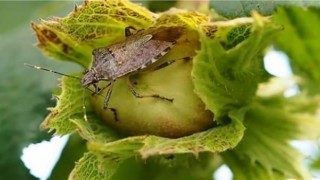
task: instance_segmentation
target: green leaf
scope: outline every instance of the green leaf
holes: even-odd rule
[[[213,128],[206,131],[194,134],[186,137],[175,139],[163,138],[155,136],[140,136],[130,137],[113,142],[105,143],[90,141],[88,145],[89,150],[95,154],[94,164],[98,163],[100,165],[94,165],[99,167],[101,172],[102,172],[101,168],[104,166],[105,176],[109,178],[114,174],[118,166],[126,160],[130,158],[138,155],[142,157],[143,160],[153,156],[179,154],[191,153],[198,157],[198,153],[205,152],[221,152],[234,147],[241,140],[244,129],[240,121],[240,117],[232,116],[232,123],[218,127]],[[78,166],[74,170],[73,174],[80,174],[79,178],[88,178],[85,175],[92,171],[92,167],[87,164],[88,163],[92,164],[94,162],[87,162],[84,159],[79,161]]]
[[[177,25],[187,26],[193,28],[193,29],[197,29],[197,27],[203,23],[208,23],[210,19],[208,15],[199,13],[198,12],[188,11],[183,11],[175,9],[176,10],[169,11],[165,13],[162,14],[156,21],[156,26],[164,25],[168,26]]]
[[[290,59],[290,64],[293,70],[294,75],[299,76],[302,80],[299,81],[299,87],[303,93],[297,98],[295,100],[289,108],[294,112],[299,113],[304,122],[300,122],[299,127],[300,131],[310,136],[314,134],[319,134],[319,130],[313,129],[310,127],[303,127],[306,125],[315,127],[319,127],[318,121],[310,124],[304,121],[310,119],[309,114],[313,114],[316,119],[318,117],[315,115],[320,107],[319,102],[319,86],[320,78],[319,67],[320,59],[318,54],[320,37],[319,34],[320,27],[318,23],[320,19],[320,9],[313,7],[306,8],[296,7],[283,7],[278,9],[272,18],[275,22],[283,26],[283,30],[276,39],[275,45],[278,49],[283,50],[287,53]]]
[[[63,89],[60,95],[56,97],[57,103],[56,107],[48,109],[52,112],[47,116],[45,120],[40,126],[44,129],[49,129],[49,131],[55,131],[56,134],[60,135],[64,135],[73,132],[76,128],[75,124],[70,121],[70,119],[76,119],[84,117],[84,113],[83,106],[88,106],[83,102],[87,98],[84,93],[85,89],[81,87],[79,80],[74,80],[68,77],[63,77],[61,81],[61,88]]]
[[[271,40],[272,36],[280,29],[267,19],[255,14],[254,17],[254,21],[250,30],[250,35],[245,37],[247,40],[237,40],[232,42],[240,42],[240,44],[233,44],[231,49],[225,50],[218,39],[201,36],[202,47],[194,60],[194,64],[192,74],[196,92],[206,105],[215,115],[215,119],[221,119],[231,110],[238,109],[247,105],[251,102],[256,92],[258,83],[265,80],[266,74],[262,64],[262,56],[265,48]],[[225,22],[227,24],[233,24],[237,31],[239,26],[243,26],[242,19],[234,19],[233,23]],[[234,39],[238,39],[238,36],[243,36],[243,33],[233,33],[235,32],[230,30],[231,36],[230,40]],[[223,26],[223,22],[217,25]],[[220,36],[214,35],[215,38]]]
[[[320,6],[320,5],[319,1],[315,0],[305,0],[283,1],[276,0],[266,1],[248,1],[238,0],[235,0],[231,1],[210,1],[210,3],[211,7],[221,15],[230,19],[239,17],[248,16],[254,11],[258,12],[261,14],[265,16],[271,15],[275,12],[277,7],[282,6]]]
[[[94,141],[104,143],[106,143],[114,141],[124,137],[124,136],[117,132],[113,129],[108,126],[94,114],[91,112],[88,116],[88,121],[82,118],[74,119],[71,120],[77,127],[78,132],[82,137],[83,138],[89,141]]]
[[[58,60],[64,60],[78,63],[87,69],[91,61],[91,53],[94,48],[106,46],[112,42],[124,38],[124,27],[132,26],[138,29],[142,29],[152,25],[154,18],[153,14],[146,9],[138,5],[125,0],[120,1],[116,0],[111,0],[109,1],[85,1],[84,5],[78,6],[75,7],[74,11],[64,18],[56,18],[48,21],[43,19],[40,24],[32,24],[33,30],[35,31],[39,41],[38,46],[45,54]]]
[[[291,119],[291,121],[295,119],[291,124],[286,123],[287,125],[285,132],[287,132],[287,138],[291,137],[293,139],[301,138],[306,139],[315,138],[319,133],[317,129],[319,120],[317,121],[312,121],[312,118],[316,118],[315,115],[319,106],[319,97],[314,95],[318,93],[319,89],[318,85],[320,76],[317,69],[320,60],[317,52],[319,37],[318,33],[319,29],[318,22],[320,18],[318,8],[285,7],[284,7],[278,9],[277,13],[272,17],[275,22],[283,26],[283,30],[276,39],[276,47],[286,52],[290,58],[290,63],[293,69],[294,74],[303,78],[302,82],[300,85],[302,92],[307,92],[315,96],[309,96],[304,93],[294,99],[294,103],[290,102],[287,108],[291,111],[295,113],[295,117],[286,117]],[[295,155],[293,151],[286,150],[294,160],[290,159],[283,160],[283,162],[291,162],[292,165],[287,167],[286,171],[290,171],[291,174],[295,173],[301,176],[303,175],[302,168],[296,164],[301,163],[301,155]],[[303,122],[296,121],[298,119],[303,120]],[[307,24],[304,19],[309,19]],[[281,163],[282,169],[285,164]],[[292,129],[294,127],[297,129]]]
[[[91,53],[94,48],[107,46],[111,43],[124,39],[124,31],[125,27],[132,26],[138,30],[141,29],[145,29],[151,26],[163,26],[182,25],[194,29],[203,23],[209,21],[209,16],[195,12],[171,11],[161,14],[160,18],[155,18],[156,15],[152,13],[143,7],[125,0],[111,0],[109,1],[86,1],[83,5],[75,7],[74,11],[64,18],[54,18],[50,20],[42,20],[40,24],[33,23],[32,27],[36,34],[39,42],[38,46],[46,55],[58,60],[63,60],[75,62],[86,68],[88,68],[91,62]],[[183,45],[183,48],[188,48],[193,47],[195,42],[191,37],[191,46]],[[192,52],[183,57],[194,55],[194,49],[183,52]]]
[[[178,165],[174,165],[168,166],[167,164],[172,161],[177,161],[174,159],[179,159],[179,155],[175,155],[172,160],[172,157],[166,158],[161,158],[162,161],[166,161],[165,164],[159,162],[159,158],[155,159],[151,159],[146,162],[145,160],[138,160],[134,157],[127,160],[120,165],[113,163],[117,160],[116,156],[108,157],[102,157],[91,153],[87,153],[76,165],[75,169],[69,177],[69,179],[110,179],[121,180],[130,177],[131,180],[147,179],[151,179],[158,180],[171,178],[173,177],[178,180],[188,180],[211,179],[213,170],[216,168],[213,163],[213,158],[217,158],[210,153],[202,154],[201,153],[198,159],[195,159],[192,155],[188,156],[188,165],[183,166],[179,160]],[[112,175],[118,167],[119,169],[115,175]],[[186,155],[183,155],[184,160]]]
[[[112,179],[117,180],[121,180],[126,179],[129,175],[131,180],[148,179],[160,180],[165,179],[171,179],[174,177],[175,180],[201,180],[212,179],[212,174],[217,167],[221,164],[221,158],[215,154],[209,153],[201,153],[196,160],[192,154],[187,155],[185,154],[180,155],[164,156],[159,157],[151,158],[147,160],[138,160],[134,157],[127,160],[119,166],[119,168],[112,178]]]
[[[276,46],[287,53],[290,58],[290,64],[292,67],[294,74],[295,74],[303,78],[301,87],[310,92],[308,93],[314,94],[319,92],[320,75],[319,66],[320,62],[319,49],[320,36],[319,34],[320,30],[320,26],[318,22],[320,21],[320,8],[283,7],[278,9],[277,13],[272,17],[274,21],[284,27],[283,31],[280,33],[276,40]]]
[[[89,101],[89,97],[88,90],[82,87],[80,83],[79,79],[76,79],[67,77],[63,77],[60,79],[61,85],[61,95],[56,96],[57,104],[54,108],[49,108],[50,114],[46,117],[45,121],[41,125],[41,127],[50,131],[54,131],[57,135],[63,135],[74,132],[77,129],[79,133],[84,139],[88,140],[103,141],[101,142],[111,141],[117,139],[119,135],[115,131],[104,125],[102,121],[96,116],[92,109],[91,105]],[[86,115],[87,121],[85,118]]]
[[[215,152],[221,152],[233,147],[238,143],[242,136],[243,128],[240,122],[240,119],[235,119],[232,123],[220,127],[216,127],[203,132],[198,133],[188,136],[176,139],[163,138],[155,136],[143,136],[131,137],[110,143],[104,144],[93,142],[89,144],[89,150],[96,151],[104,153],[116,153],[125,154],[118,150],[120,149],[130,152],[128,155],[131,156],[132,152],[138,151],[143,159],[153,156],[166,154],[181,153],[192,153],[196,155],[200,152],[206,151]],[[232,117],[235,118],[242,118],[240,117]]]
[[[255,162],[251,161],[248,157],[239,156],[235,153],[231,151],[222,154],[223,159],[228,166],[229,166],[232,171],[234,180],[256,179],[263,180],[270,180],[287,179],[282,174],[276,171],[271,172],[270,174],[259,162]]]
[[[81,158],[79,162],[77,162],[75,167],[74,169],[71,173],[69,177],[70,180],[85,179],[101,180],[102,179],[109,179],[117,167],[115,164],[110,164],[109,163],[110,167],[107,172],[103,166],[102,162],[98,158],[97,156],[90,152],[88,152]]]
[[[315,111],[308,112],[304,109],[310,108],[310,104],[313,104],[315,107],[319,107],[319,99],[309,100],[309,104],[305,103],[300,103],[302,97],[295,97],[287,99],[281,96],[275,96],[273,97],[257,99],[251,106],[245,117],[244,125],[246,126],[245,136],[239,144],[233,151],[239,158],[243,158],[250,162],[250,164],[259,164],[259,169],[263,168],[267,173],[267,175],[275,178],[279,172],[286,177],[301,179],[308,179],[309,175],[303,163],[303,156],[295,148],[290,145],[290,140],[304,140],[308,139],[315,140],[320,134],[319,130],[320,122],[320,118],[315,116]]]
[[[124,28],[128,26],[132,26],[138,29],[150,26],[155,19],[154,14],[145,8],[139,5],[126,0],[110,0],[108,1],[86,1],[83,5],[76,7],[72,13],[66,17],[58,20],[59,26],[61,29],[73,38],[81,42],[85,41],[87,44],[93,43],[98,46],[100,41],[102,46],[108,45],[111,41],[117,40],[124,37]]]

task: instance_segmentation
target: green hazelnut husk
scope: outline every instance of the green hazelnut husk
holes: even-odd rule
[[[145,98],[138,98],[134,96],[128,87],[128,76],[119,79],[115,82],[109,103],[109,107],[117,110],[117,122],[113,112],[108,109],[103,109],[104,99],[106,95],[106,90],[102,92],[100,96],[91,96],[91,101],[94,111],[105,121],[107,125],[127,135],[155,135],[163,137],[177,138],[205,130],[214,126],[213,115],[210,111],[206,109],[204,104],[194,92],[194,88],[191,77],[192,64],[192,60],[179,60],[168,66],[151,72],[137,74],[130,77],[131,81],[135,90],[141,95],[157,94],[169,98],[174,98],[173,102],[158,98],[149,97]]]

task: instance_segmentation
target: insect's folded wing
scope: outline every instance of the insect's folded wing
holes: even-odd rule
[[[171,42],[157,40],[150,40],[142,44],[139,44],[139,46],[129,46],[121,51],[120,49],[115,51],[114,55],[116,60],[119,62],[118,65],[118,76],[121,76],[140,69],[145,69],[143,68],[147,67],[158,60],[163,56],[168,53],[168,52],[172,47],[175,43]]]
[[[174,42],[178,39],[186,32],[186,28],[181,26],[175,26],[173,27],[160,27],[155,31],[151,33],[153,37],[152,39],[155,40],[165,41]]]

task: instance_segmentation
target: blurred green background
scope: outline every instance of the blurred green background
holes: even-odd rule
[[[0,66],[0,154],[0,179],[35,179],[29,173],[20,159],[22,152],[22,148],[31,143],[35,143],[51,137],[46,131],[40,130],[39,125],[43,120],[47,113],[46,107],[54,106],[55,101],[50,99],[52,96],[52,89],[57,86],[57,75],[50,73],[35,70],[22,65],[25,63],[33,64],[63,72],[67,72],[79,71],[81,68],[74,64],[68,64],[50,60],[42,54],[36,46],[36,38],[31,28],[30,23],[32,21],[38,22],[40,17],[59,16],[63,16],[70,12],[76,2],[65,2],[33,1],[25,2],[21,1],[17,2],[1,1],[0,4]]]

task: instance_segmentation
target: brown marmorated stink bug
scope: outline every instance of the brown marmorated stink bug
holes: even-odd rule
[[[104,90],[108,88],[104,103],[104,109],[110,109],[114,114],[115,119],[117,122],[117,113],[116,109],[107,107],[111,94],[114,83],[118,78],[126,76],[128,77],[128,86],[134,96],[138,98],[152,97],[162,99],[173,103],[173,99],[161,96],[157,94],[145,95],[141,95],[134,90],[129,77],[134,74],[146,69],[151,65],[156,63],[162,57],[167,54],[176,43],[177,39],[184,33],[185,28],[180,26],[172,27],[163,27],[151,28],[144,30],[140,30],[133,34],[130,32],[136,28],[130,26],[125,29],[125,33],[126,39],[115,43],[105,47],[94,49],[92,53],[93,57],[93,60],[91,68],[85,72],[83,78],[68,75],[40,67],[26,64],[28,66],[38,69],[52,72],[58,74],[73,78],[81,79],[81,85],[92,92],[92,95],[97,95]],[[97,87],[100,81],[108,81],[108,84],[101,88]],[[90,84],[94,87],[93,91],[89,88]],[[164,64],[161,64],[157,67],[164,67]]]

